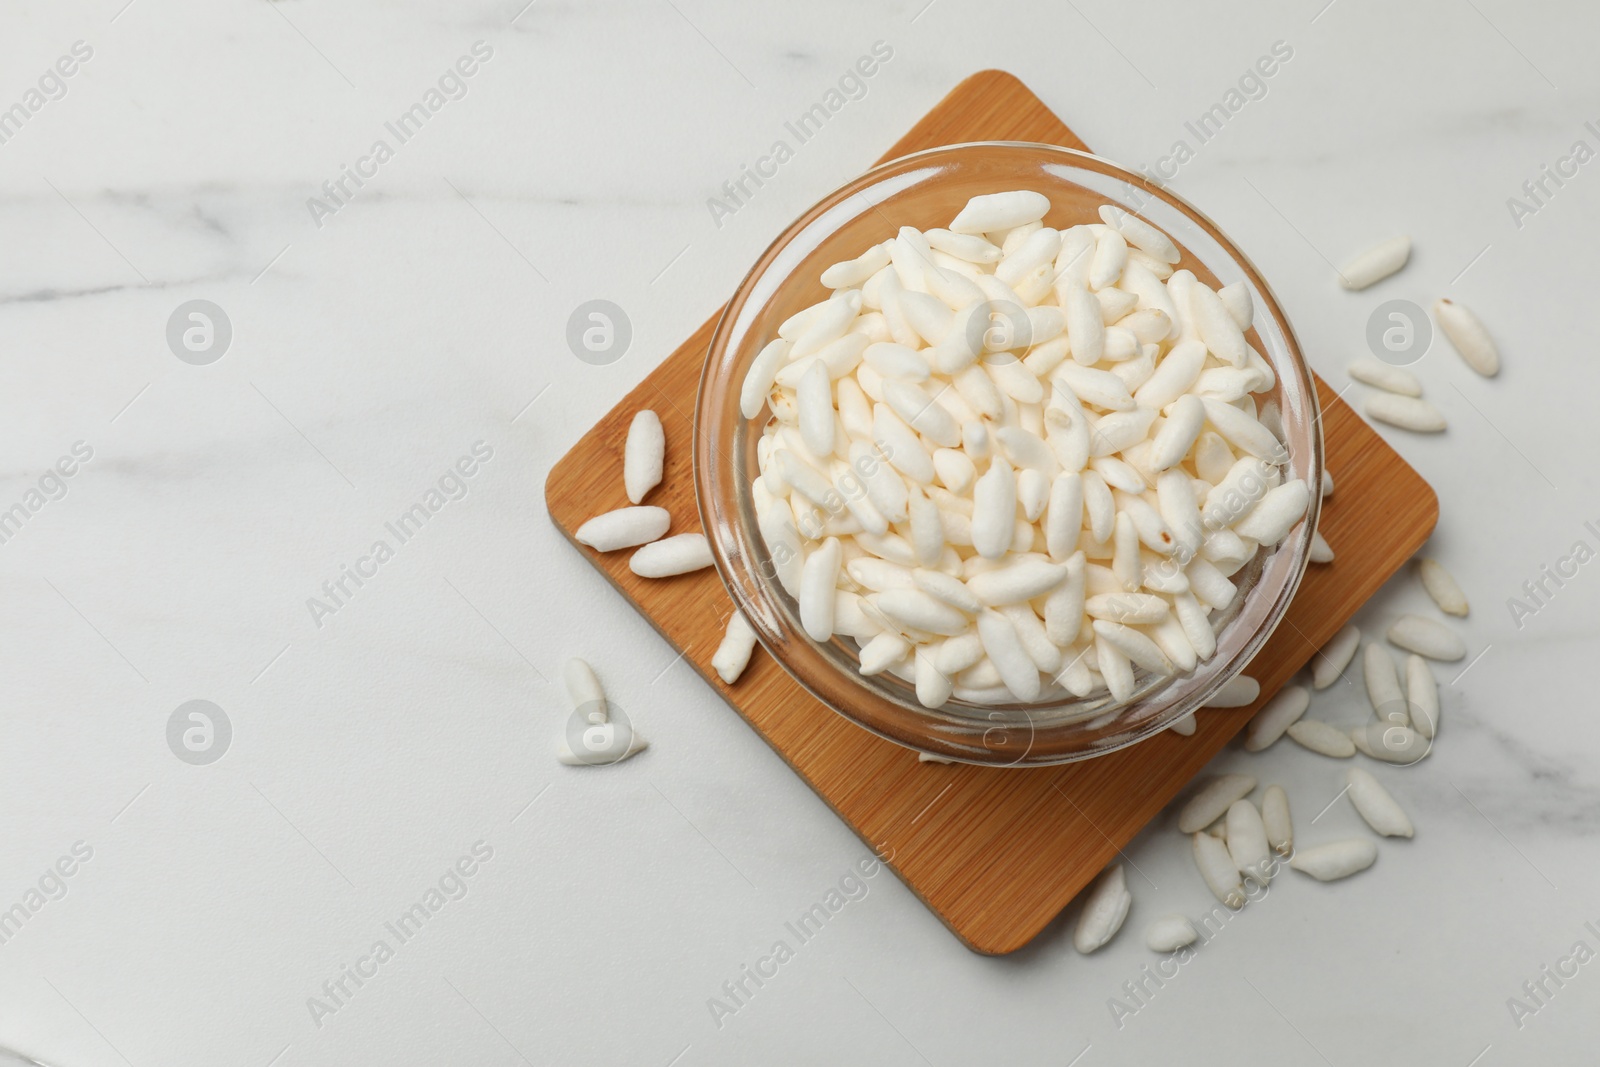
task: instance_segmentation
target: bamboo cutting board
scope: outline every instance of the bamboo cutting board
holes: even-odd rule
[[[1263,689],[1257,706],[1199,714],[1197,734],[1186,738],[1167,732],[1127,749],[1088,761],[1052,768],[1010,769],[918,763],[916,753],[871,735],[818,703],[759,649],[738,683],[726,687],[709,667],[732,602],[713,569],[665,580],[640,579],[627,569],[628,551],[602,555],[573,543],[968,947],[986,954],[1012,953],[1038,934],[1143,826],[1162,809],[1250,718],[1428,538],[1438,516],[1432,488],[1319,379],[1327,463],[1339,490],[1325,502],[1319,527],[1340,553],[1332,565],[1312,565],[1284,621],[1249,669]],[[638,409],[655,409],[667,431],[665,479],[646,502],[669,509],[675,533],[699,528],[690,461],[696,389],[716,319],[712,318],[662,363],[553,468],[545,489],[553,522],[569,537],[589,517],[625,504],[622,451],[628,425]],[[1084,149],[1085,145],[1014,76],[986,70],[967,78],[886,153],[883,160],[942,144],[982,140],[1024,140]]]

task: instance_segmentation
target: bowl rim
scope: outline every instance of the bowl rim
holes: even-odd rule
[[[1314,487],[1298,533],[1278,545],[1266,559],[1290,549],[1292,561],[1264,617],[1225,668],[1187,696],[1171,702],[1127,727],[1123,735],[1091,749],[1046,759],[1028,759],[1028,751],[1012,760],[972,758],[966,749],[928,745],[929,738],[910,738],[883,728],[842,707],[793,664],[786,648],[776,647],[766,619],[733,573],[734,565],[714,524],[709,481],[701,451],[711,443],[702,423],[707,392],[716,376],[718,353],[728,348],[729,334],[756,285],[795,238],[818,221],[824,213],[877,184],[881,178],[922,161],[975,150],[1021,150],[1060,157],[1063,162],[1085,162],[1156,199],[1163,200],[1204,229],[1264,297],[1262,310],[1271,316],[1281,334],[1287,359],[1298,379],[1295,391],[1304,402],[1310,449],[1305,477],[1320,481],[1324,465],[1322,414],[1316,380],[1286,312],[1262,271],[1215,220],[1178,193],[1113,160],[1088,151],[1028,140],[963,141],[935,146],[880,161],[836,187],[803,210],[763,249],[718,314],[697,385],[694,416],[693,471],[698,515],[710,545],[714,568],[737,609],[745,614],[765,651],[811,696],[848,722],[898,745],[953,761],[983,766],[1050,766],[1090,759],[1140,743],[1201,706],[1231,680],[1241,674],[1283,622],[1306,573],[1321,506],[1321,493]],[[1187,675],[1187,671],[1151,688],[1143,685],[1131,700],[1110,706],[1092,719],[1126,712]],[[941,718],[939,712],[915,707],[863,688],[866,695],[921,713],[931,729]],[[1042,703],[1001,706],[1014,713],[1053,705]],[[1045,728],[1066,729],[1083,724],[1076,720]],[[1255,592],[1254,588],[1239,598],[1239,611]],[[1179,247],[1198,262],[1200,257],[1180,242]]]

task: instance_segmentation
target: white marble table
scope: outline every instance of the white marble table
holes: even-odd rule
[[[1518,1021],[1506,1003],[1583,941],[1600,950],[1600,736],[1592,693],[1600,562],[1584,567],[1518,628],[1505,603],[1580,540],[1600,548],[1591,314],[1600,178],[1581,166],[1517,225],[1506,202],[1581,139],[1600,148],[1592,5],[1459,0],[1140,5],[970,2],[758,5],[682,0],[328,4],[314,0],[23,0],[0,15],[0,457],[0,513],[19,503],[0,546],[6,715],[0,742],[0,910],[0,1024],[0,1041],[68,1067],[96,1065],[966,1063],[1578,1063],[1593,1059],[1600,963],[1585,965]],[[972,956],[890,875],[878,874],[720,1027],[708,1005],[868,854],[859,842],[560,539],[543,514],[542,479],[570,444],[725,297],[766,242],[800,209],[866,164],[966,73],[1010,68],[1105,155],[1150,167],[1279,40],[1294,54],[1173,176],[1273,277],[1318,370],[1339,385],[1379,302],[1453,295],[1479,309],[1503,342],[1506,372],[1486,383],[1438,347],[1416,368],[1452,426],[1443,437],[1385,434],[1439,490],[1444,516],[1432,545],[1472,594],[1472,669],[1446,692],[1440,746],[1420,768],[1382,773],[1420,828],[1358,879],[1326,887],[1291,873],[1118,1023],[1107,1003],[1154,962],[1141,931],[1157,915],[1209,906],[1169,814],[1129,849],[1135,907],[1124,935],[1093,958],[1079,957],[1062,922],[1010,959]],[[588,656],[653,745],[641,758],[601,772],[558,767],[551,753],[567,711],[558,672],[568,656]],[[1360,830],[1337,791],[1341,768],[1284,745],[1259,758],[1231,750],[1217,762],[1288,784],[1304,841]],[[623,307],[633,334],[622,358],[597,367],[568,351],[567,318],[591,298]],[[1329,262],[1400,231],[1418,250],[1404,274],[1362,295],[1339,291]],[[174,709],[197,698],[220,706],[232,728],[224,759],[192,766],[168,748]],[[166,340],[169,317],[193,299],[222,308],[232,339],[180,361]],[[804,144],[788,128],[881,41],[892,53]],[[1405,577],[1363,612],[1371,628],[1426,602]],[[444,477],[442,506],[402,542],[386,529]],[[1355,722],[1362,695],[1346,685],[1319,696],[1313,714]],[[721,188],[750,166],[770,174],[733,204]],[[412,905],[438,902],[402,936],[389,929]],[[481,441],[470,479],[448,474]],[[363,563],[380,538],[393,558]]]

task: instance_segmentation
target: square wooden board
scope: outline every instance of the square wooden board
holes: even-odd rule
[[[1253,715],[1428,538],[1438,517],[1437,497],[1420,476],[1319,379],[1327,462],[1339,489],[1323,508],[1320,528],[1340,552],[1333,565],[1312,565],[1284,622],[1249,669],[1262,686],[1260,701],[1250,708],[1205,713],[1191,738],[1166,732],[1131,748],[1085,762],[1051,768],[1005,769],[919,763],[915,753],[869,734],[821,705],[760,650],[736,686],[725,686],[709,666],[732,602],[713,569],[661,581],[642,579],[628,571],[628,551],[602,555],[572,543],[887,864],[968,947],[985,954],[1011,953],[1036,936],[1145,824],[1161,810]],[[638,409],[655,409],[665,425],[668,447],[664,481],[647,501],[671,511],[674,533],[699,528],[690,463],[696,389],[714,326],[715,315],[660,365],[554,467],[545,486],[551,519],[568,537],[591,516],[624,505],[622,448],[628,426]],[[885,160],[937,145],[980,140],[1023,140],[1086,149],[1084,143],[1012,74],[985,70],[966,79],[884,154]]]

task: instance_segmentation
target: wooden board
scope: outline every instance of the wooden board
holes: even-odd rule
[[[1205,712],[1192,738],[1167,733],[1098,759],[1053,768],[1005,769],[919,763],[915,753],[869,734],[821,705],[759,649],[744,677],[732,688],[721,683],[709,665],[732,602],[713,569],[662,581],[637,578],[627,568],[628,551],[603,556],[576,546],[967,946],[984,954],[1012,953],[1038,934],[1140,829],[1167,804],[1249,719],[1256,708]],[[1325,504],[1320,527],[1340,554],[1335,564],[1311,567],[1284,622],[1249,669],[1266,699],[1282,686],[1427,539],[1437,519],[1437,498],[1428,485],[1319,379],[1328,466],[1339,489]],[[622,482],[623,441],[634,412],[648,407],[660,414],[669,440],[664,481],[647,502],[670,509],[674,533],[698,527],[689,456],[696,389],[716,317],[711,318],[556,464],[545,487],[552,520],[569,537],[586,518],[627,503]],[[1083,143],[1012,75],[987,70],[965,80],[884,155],[885,159],[946,143],[992,139],[1027,140],[1084,149]]]

